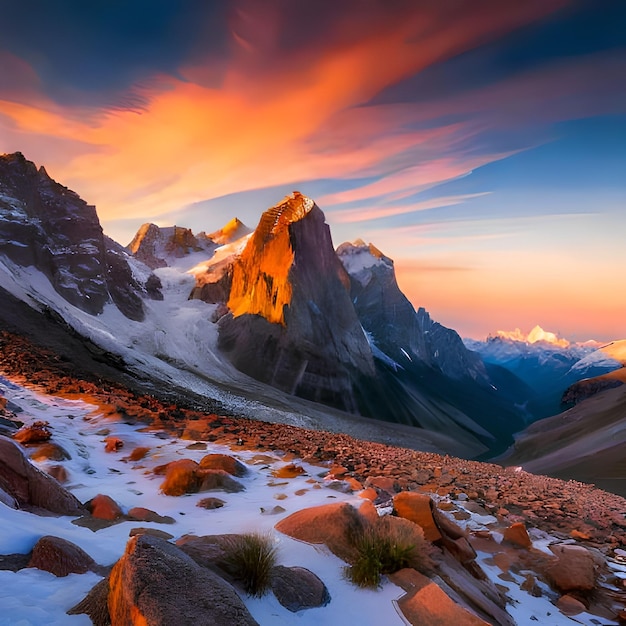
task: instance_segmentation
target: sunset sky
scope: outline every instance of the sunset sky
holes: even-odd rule
[[[234,216],[255,227],[262,211],[296,188],[314,199],[325,213],[336,244],[361,237],[394,258],[400,286],[416,306],[424,306],[436,320],[476,339],[503,328],[529,330],[536,324],[574,340],[626,338],[626,292],[623,275],[626,264],[626,2],[622,0],[301,0],[92,0],[24,0],[2,3],[0,25],[0,153],[19,151],[97,207],[105,233],[126,245],[142,223],[174,224],[211,232]]]

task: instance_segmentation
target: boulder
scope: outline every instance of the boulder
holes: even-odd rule
[[[516,546],[526,549],[530,549],[532,546],[532,542],[529,536],[524,523],[522,522],[517,522],[504,529],[503,534],[503,540]]]
[[[315,574],[307,569],[300,567],[275,566],[272,570],[271,579],[271,587],[274,594],[282,606],[292,612],[296,612],[305,609],[324,606],[330,602],[330,595],[323,581]]]
[[[556,604],[559,610],[564,614],[568,616],[572,616],[577,615],[587,610],[584,604],[569,594],[565,594],[559,598]]]
[[[394,509],[398,516],[409,520],[421,526],[424,531],[424,535],[427,540],[434,542],[441,539],[442,535],[433,517],[431,498],[427,495],[411,492],[404,491],[397,494],[393,499]]]
[[[48,427],[48,423],[43,421],[37,421],[32,424],[21,428],[13,435],[13,439],[24,445],[28,444],[39,443],[47,441],[51,438],[51,433]]]
[[[244,491],[245,487],[237,481],[228,473],[223,470],[215,469],[201,469],[196,472],[199,482],[199,492],[218,490],[233,493]]]
[[[325,544],[336,556],[350,562],[356,556],[353,542],[355,534],[363,527],[364,521],[356,509],[346,503],[332,503],[298,511],[279,521],[274,528],[280,532],[296,539],[314,544]]]
[[[188,459],[181,459],[168,464],[165,473],[165,480],[161,486],[161,490],[163,494],[173,496],[179,496],[188,493],[194,493],[198,491],[199,485],[199,480],[196,471],[199,466],[195,461]]]
[[[407,593],[396,602],[399,608],[407,621],[414,626],[449,626],[453,624],[457,626],[488,626],[488,622],[486,622],[465,608],[455,603],[438,585],[422,574],[412,569],[407,568],[388,576],[391,581],[402,588]]]
[[[63,461],[71,458],[70,454],[58,444],[51,442],[47,442],[38,446],[30,455],[31,460],[42,461],[48,460],[53,461]]]
[[[92,517],[109,521],[114,521],[123,517],[123,513],[119,505],[109,496],[103,494],[99,494],[85,504],[92,515]]]
[[[560,544],[549,547],[558,559],[547,568],[546,572],[556,588],[563,592],[572,591],[591,591],[595,587],[597,575],[594,557],[589,550],[579,545]]]
[[[200,566],[177,547],[161,539],[147,535],[139,535],[128,542],[125,553],[112,569],[109,581],[108,607],[112,626],[127,626],[131,624],[146,626],[213,626],[217,624],[231,624],[241,626],[252,626],[257,624],[231,585],[209,570]]]
[[[79,515],[84,513],[84,508],[74,495],[67,491],[54,479],[37,468],[29,462],[17,444],[7,437],[0,436],[0,488],[14,499],[20,507],[37,507],[59,515]]]
[[[58,577],[64,577],[71,573],[81,574],[90,570],[96,565],[94,560],[78,546],[62,538],[51,536],[44,536],[39,539],[34,547],[27,566],[50,572]]]
[[[111,622],[108,609],[109,579],[107,577],[96,584],[82,601],[67,611],[68,615],[86,614],[91,619],[93,626],[111,626]]]
[[[115,452],[119,450],[124,446],[124,442],[119,437],[110,436],[105,438],[105,452]]]
[[[211,469],[224,471],[234,476],[241,477],[247,473],[247,469],[245,465],[230,455],[215,453],[217,454],[208,454],[202,458],[199,464],[202,469]]]
[[[172,524],[176,522],[171,516],[162,516],[151,510],[143,507],[133,507],[128,512],[127,517],[130,519],[140,521],[167,524]]]

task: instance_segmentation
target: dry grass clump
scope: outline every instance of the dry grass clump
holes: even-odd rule
[[[355,584],[361,587],[375,588],[379,586],[382,575],[390,574],[405,568],[412,568],[423,572],[429,570],[432,565],[431,556],[432,546],[424,537],[421,529],[413,524],[406,524],[404,520],[385,515],[374,523],[364,526],[361,532],[354,537],[354,545],[357,555],[352,564],[345,568],[346,577]]]
[[[270,586],[271,572],[276,563],[277,552],[271,534],[254,532],[238,535],[232,535],[225,538],[220,544],[225,553],[223,561],[225,568],[232,577],[242,585],[246,593],[259,597],[263,596]]]

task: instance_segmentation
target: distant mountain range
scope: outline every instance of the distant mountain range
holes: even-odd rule
[[[484,342],[465,341],[454,331],[434,321],[423,307],[416,310],[397,286],[393,261],[377,248],[360,240],[334,247],[324,214],[314,201],[296,192],[262,214],[258,227],[252,230],[235,218],[217,232],[195,234],[185,227],[144,224],[126,248],[104,236],[95,209],[17,153],[0,157],[0,294],[5,298],[0,323],[44,341],[52,334],[66,331],[131,376],[151,383],[153,390],[168,387],[216,398],[229,412],[304,426],[349,431],[358,435],[466,457],[484,457],[503,452],[528,422],[558,411],[564,391],[582,378],[605,373],[621,365],[607,349],[595,354],[591,345],[566,345],[536,328],[532,338],[496,336]]]

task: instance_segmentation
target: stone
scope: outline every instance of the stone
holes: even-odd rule
[[[195,461],[188,459],[181,459],[168,464],[165,473],[165,479],[160,488],[163,494],[171,496],[179,496],[188,493],[194,493],[198,491],[200,482],[196,472],[199,466]]]
[[[584,604],[569,594],[565,594],[559,598],[556,604],[558,608],[564,615],[571,616],[577,615],[587,610]]]
[[[112,626],[126,626],[130,624],[150,626],[213,626],[217,624],[231,624],[241,626],[258,626],[231,585],[209,570],[198,565],[178,547],[163,540],[149,535],[139,535],[129,540],[124,554],[112,569],[109,579],[108,607]]]
[[[124,446],[124,441],[117,437],[110,436],[105,438],[105,451],[110,453],[111,452],[115,452],[119,450]]]
[[[279,521],[275,526],[276,530],[293,538],[313,544],[325,544],[335,555],[349,562],[354,556],[355,552],[352,541],[355,532],[362,528],[364,521],[356,510],[350,505],[346,503],[332,503],[298,511]]]
[[[293,463],[288,464],[283,466],[272,471],[272,475],[276,478],[288,479],[296,477],[306,472],[303,467]]]
[[[407,593],[397,601],[399,608],[407,621],[413,626],[449,626],[453,624],[457,626],[488,626],[488,623],[455,602],[435,583],[425,576],[415,570],[406,568],[388,576],[391,581],[402,588]]]
[[[147,534],[156,537],[166,540],[174,538],[175,536],[162,530],[146,527],[134,527],[129,532],[129,536],[132,537],[138,535],[143,535]]]
[[[30,455],[31,460],[42,461],[48,460],[53,461],[63,461],[71,458],[68,452],[59,445],[52,442],[45,442],[37,447]]]
[[[286,567],[281,565],[273,567],[271,575],[271,589],[282,606],[293,612],[316,607],[324,606],[330,602],[330,595],[322,580],[314,573],[302,567]]]
[[[597,575],[594,558],[590,551],[580,545],[559,544],[550,546],[550,550],[558,557],[556,561],[545,570],[557,589],[564,592],[573,591],[589,591],[595,588]]]
[[[0,436],[0,488],[14,499],[21,508],[28,507],[35,507],[46,510],[58,515],[81,515],[84,511],[83,505],[54,479],[31,464],[16,443],[7,437]]]
[[[532,542],[529,536],[524,523],[522,522],[517,522],[504,529],[503,534],[503,540],[516,546],[526,549],[530,549],[532,546]]]
[[[245,490],[245,486],[235,480],[231,475],[223,470],[215,469],[201,469],[196,472],[199,480],[198,491],[202,492],[207,491],[219,490],[229,493],[237,493]]]
[[[32,425],[24,426],[17,431],[13,436],[13,439],[24,445],[48,441],[51,437],[51,433],[48,427],[49,423],[42,421],[35,421]]]
[[[128,460],[135,462],[143,459],[150,451],[149,447],[140,446],[132,450],[128,457]]]
[[[92,517],[104,520],[112,521],[120,519],[123,515],[123,513],[119,505],[109,496],[103,494],[99,494],[86,503]]]
[[[176,522],[171,516],[162,516],[151,510],[143,507],[133,507],[127,512],[127,517],[132,520],[165,524],[172,524]]]
[[[71,573],[81,574],[91,570],[96,563],[88,554],[75,544],[59,537],[45,536],[39,539],[34,547],[27,566],[50,572],[58,577],[64,577]]]
[[[54,465],[47,468],[47,473],[58,482],[62,484],[67,483],[69,479],[69,476],[66,468],[62,465]]]
[[[216,497],[208,497],[200,499],[195,506],[209,510],[217,509],[222,507],[226,504],[224,500]]]
[[[233,476],[242,477],[247,474],[247,469],[245,465],[230,455],[222,454],[209,454],[202,458],[199,464],[201,469],[211,469],[224,471]]]
[[[108,608],[109,581],[107,577],[96,584],[89,592],[86,597],[73,607],[66,612],[70,615],[75,615],[84,614],[88,615],[92,622],[93,626],[111,626],[110,618]]]
[[[429,541],[434,542],[441,539],[442,535],[434,520],[432,512],[431,499],[428,495],[404,491],[397,494],[393,499],[394,509],[397,515],[413,522],[421,526],[424,531],[425,538]]]

